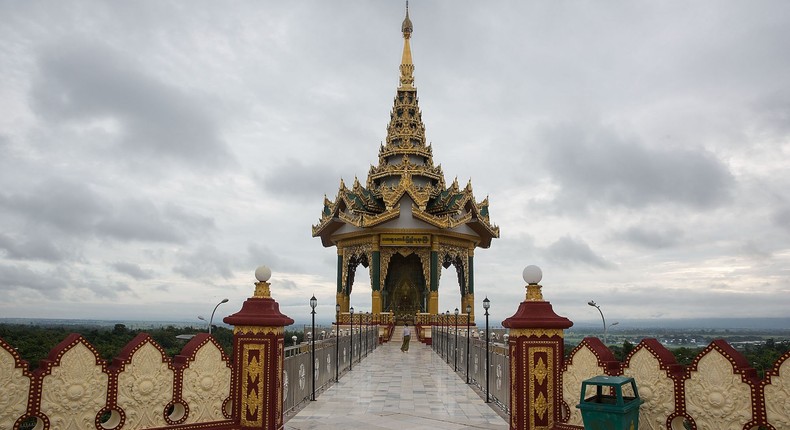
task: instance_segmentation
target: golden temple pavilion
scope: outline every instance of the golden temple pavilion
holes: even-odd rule
[[[379,147],[378,165],[371,166],[364,187],[357,179],[350,188],[341,180],[339,190],[333,201],[325,197],[320,220],[312,229],[313,237],[320,237],[325,247],[337,246],[337,302],[344,313],[349,311],[349,297],[354,280],[355,269],[360,265],[369,268],[372,314],[391,313],[397,321],[413,322],[420,314],[437,315],[439,311],[438,291],[441,268],[454,267],[457,273],[461,301],[458,307],[463,314],[468,305],[474,310],[474,251],[477,247],[488,248],[493,238],[499,237],[499,228],[490,222],[488,197],[479,203],[474,197],[471,181],[462,187],[455,181],[447,187],[441,165],[434,165],[432,147],[427,144],[414,79],[410,40],[413,29],[407,8],[402,27],[404,42],[400,72],[400,80],[387,129],[386,142]]]

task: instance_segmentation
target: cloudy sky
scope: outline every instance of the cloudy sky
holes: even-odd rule
[[[231,300],[216,311],[219,318],[236,311],[251,293],[254,267],[265,263],[273,269],[273,294],[286,314],[301,321],[309,317],[308,297],[317,295],[320,319],[333,315],[336,253],[311,236],[311,225],[318,221],[325,193],[333,199],[340,180],[364,179],[383,139],[398,79],[403,1],[198,2],[0,1],[0,317],[194,320],[226,296]],[[521,271],[528,263],[542,266],[544,293],[559,313],[579,322],[599,318],[586,301],[596,300],[610,319],[787,316],[790,298],[790,4],[785,1],[504,1],[412,1],[414,73],[428,137],[448,179],[471,180],[478,200],[490,195],[492,221],[501,227],[501,238],[476,253],[476,296],[492,299],[493,324],[512,314],[524,294]],[[440,308],[457,308],[459,296],[452,270],[444,271],[440,288]],[[351,303],[362,311],[370,309],[369,277],[360,269]]]

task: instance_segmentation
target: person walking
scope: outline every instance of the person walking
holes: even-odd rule
[[[404,327],[403,332],[403,342],[401,347],[401,351],[404,352],[408,352],[410,339],[410,330],[408,325],[407,323]]]

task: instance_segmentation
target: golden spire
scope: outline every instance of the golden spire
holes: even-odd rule
[[[400,66],[400,89],[405,90],[414,90],[414,79],[413,75],[414,65],[413,66],[409,40],[413,30],[413,26],[408,14],[408,0],[406,3],[406,15],[402,25],[402,31],[404,39],[404,45],[402,57],[402,62]]]

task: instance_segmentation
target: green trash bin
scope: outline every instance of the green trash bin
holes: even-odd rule
[[[629,377],[613,376],[596,376],[582,382],[580,397],[580,402],[577,406],[581,412],[585,430],[638,430],[639,418],[639,407],[644,401],[640,399],[634,379]],[[633,396],[623,396],[623,387],[630,385]],[[595,386],[595,394],[585,399],[588,386]]]

